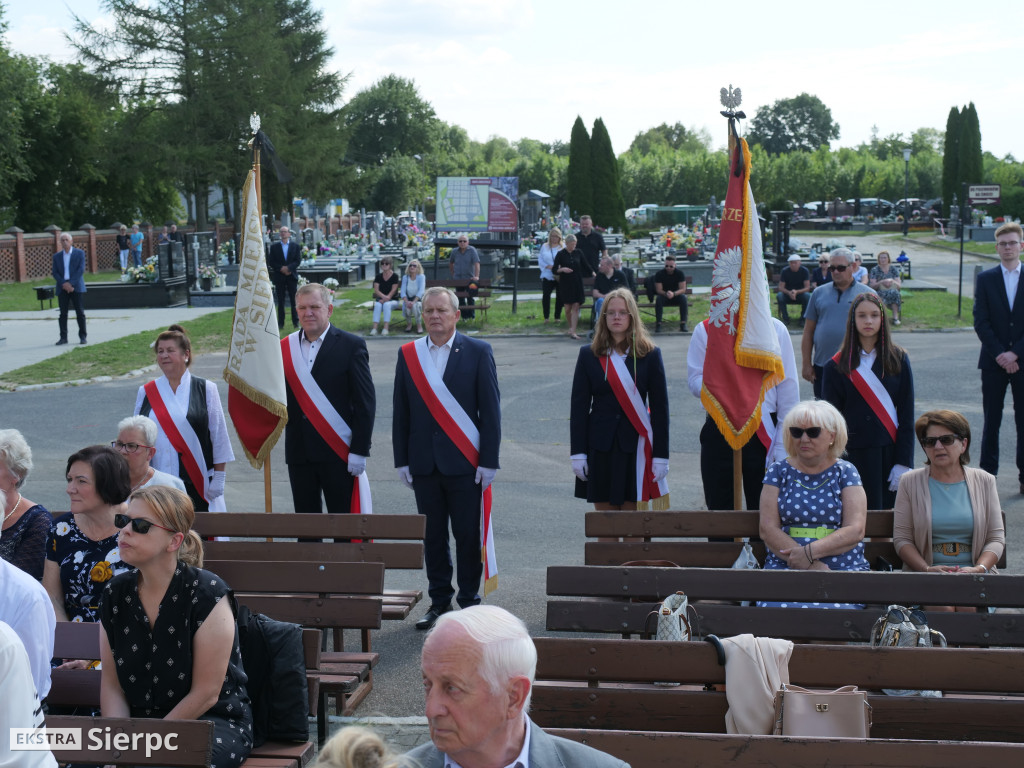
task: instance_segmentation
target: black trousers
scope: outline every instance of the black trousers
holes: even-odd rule
[[[823,381],[823,366],[813,365],[812,366],[814,373],[814,381],[812,385],[814,397],[816,399],[822,399]]]
[[[1014,411],[1014,419],[1016,430],[1016,462],[1019,482],[1024,483],[1024,446],[1021,441],[1024,434],[1024,370],[1011,375],[1000,367],[996,369],[982,368],[981,372],[984,421],[981,444],[980,468],[996,476],[999,468],[999,436],[1007,387],[1011,389]]]
[[[686,323],[688,315],[688,304],[686,294],[679,294],[670,299],[663,295],[656,295],[655,305],[656,323],[662,323],[663,309],[666,305],[679,307],[680,315],[680,323]]]
[[[321,513],[323,509],[321,502],[321,495],[326,503],[327,513],[349,513],[355,478],[350,474],[346,463],[338,459],[331,461],[304,463],[288,463],[288,471],[295,512],[308,513]]]
[[[285,297],[286,293],[291,306],[291,310],[292,324],[297,327],[299,323],[296,307],[297,275],[293,274],[288,276],[281,276],[274,279],[273,281],[277,302],[277,317],[279,329],[284,327]]]
[[[68,317],[70,305],[74,305],[80,340],[85,340],[87,335],[86,330],[86,320],[83,305],[83,293],[76,291],[67,293],[59,286],[57,287],[59,310],[59,338],[66,341],[68,337]]]
[[[470,296],[462,297],[460,295],[459,300],[461,318],[469,320],[471,319],[475,319],[475,311],[471,308],[475,303],[474,297]],[[470,308],[466,309],[467,305]]]
[[[708,415],[700,433],[701,455],[701,473],[706,507],[710,510],[732,510],[735,506],[732,483],[733,450]],[[742,449],[742,473],[744,494],[747,510],[757,510],[765,474],[766,449],[758,438],[754,435]]]
[[[560,319],[561,313],[561,303],[559,299],[558,288],[558,281],[554,280],[548,280],[541,278],[542,290],[542,306],[543,316],[546,321],[550,316],[550,306],[552,293],[554,293],[555,299],[555,320]]]
[[[861,477],[867,501],[867,510],[893,509],[896,493],[889,490],[888,478],[894,464],[895,445],[889,445],[880,447],[854,448],[846,447],[846,459],[856,467]]]
[[[424,554],[431,605],[440,607],[449,605],[454,595],[459,606],[463,608],[480,603],[479,589],[482,576],[480,517],[481,486],[474,482],[475,474],[459,475],[443,475],[436,471],[427,475],[415,475],[413,483],[418,512],[426,516]],[[449,523],[455,542],[457,568],[453,571],[449,539]],[[453,572],[458,585],[458,593],[452,586]]]

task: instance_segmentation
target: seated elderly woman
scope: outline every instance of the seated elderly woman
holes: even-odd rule
[[[212,766],[231,768],[244,762],[252,747],[252,715],[242,666],[230,588],[217,575],[201,569],[203,548],[199,536],[191,529],[196,513],[188,495],[170,487],[155,486],[135,491],[126,511],[115,516],[119,545],[124,562],[138,570],[122,573],[108,582],[103,590],[99,612],[104,631],[99,639],[102,664],[101,705],[102,716],[208,720],[214,723]]]
[[[117,528],[114,521],[130,491],[129,470],[126,460],[111,447],[97,445],[84,448],[69,457],[66,470],[70,512],[56,518],[51,525],[47,546],[42,583],[50,596],[58,621],[96,621],[100,594],[103,587],[112,577],[129,568],[121,560],[118,545]]]
[[[185,491],[184,482],[178,477],[153,468],[150,463],[156,451],[155,445],[158,429],[156,422],[147,416],[135,415],[123,419],[119,422],[117,439],[110,444],[128,461],[130,474],[131,492],[151,485],[163,485]]]
[[[984,470],[968,467],[971,433],[967,419],[960,413],[949,410],[934,410],[922,414],[915,423],[915,433],[926,455],[926,467],[907,472],[901,479],[894,507],[894,544],[905,570],[952,573],[973,573],[992,572],[1005,547],[1005,535],[995,477]]]
[[[790,410],[781,426],[788,458],[771,464],[766,474],[760,502],[760,535],[767,545],[765,569],[828,570],[866,571],[870,568],[864,556],[863,540],[866,521],[866,499],[859,474],[853,465],[841,459],[847,440],[847,427],[840,412],[827,401],[803,401]],[[807,605],[818,607],[864,607],[836,604],[758,603],[762,605],[793,607]]]
[[[47,509],[22,495],[21,490],[33,466],[31,450],[20,432],[14,429],[0,430],[0,490],[6,495],[6,501],[0,508],[2,515],[2,534],[0,538],[0,557],[24,571],[38,580],[42,579],[45,556],[45,548],[52,518]]]

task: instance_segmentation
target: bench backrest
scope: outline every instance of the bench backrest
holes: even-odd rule
[[[199,768],[210,765],[214,725],[212,721],[198,720],[172,720],[132,718],[101,718],[46,715],[47,730],[70,728],[81,729],[81,742],[79,748],[71,749],[56,748],[52,750],[58,762],[100,765],[165,766],[176,768]],[[158,739],[161,746],[155,747]]]

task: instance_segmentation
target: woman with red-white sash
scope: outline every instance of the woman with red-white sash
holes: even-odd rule
[[[914,444],[914,388],[912,370],[905,350],[892,342],[891,332],[881,299],[874,292],[856,296],[851,305],[844,341],[838,353],[825,365],[822,395],[842,413],[848,425],[847,459],[856,467],[862,479],[869,509],[892,509],[900,477],[913,466]]]
[[[661,352],[654,344],[641,320],[635,299],[628,289],[616,289],[607,296],[596,324],[592,343],[580,350],[574,377],[571,399],[571,456],[573,471],[577,478],[575,495],[594,504],[595,510],[637,509],[639,503],[668,502],[668,489],[665,481],[669,468],[669,413],[666,378]]]
[[[150,463],[155,469],[181,478],[197,511],[225,511],[226,463],[235,460],[217,387],[213,382],[192,375],[189,370],[193,357],[190,340],[184,329],[176,323],[158,335],[155,345],[156,360],[163,376],[139,388],[134,413],[150,416],[157,424],[156,451]]]

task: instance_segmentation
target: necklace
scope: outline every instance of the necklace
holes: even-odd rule
[[[14,506],[12,507],[11,511],[6,514],[3,518],[2,523],[6,523],[8,519],[12,516],[17,509],[21,502],[23,498],[19,492],[18,500]]]
[[[130,489],[130,494],[137,490],[144,485],[150,479],[154,472],[153,468],[149,467],[141,482]]]

